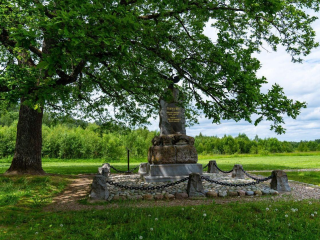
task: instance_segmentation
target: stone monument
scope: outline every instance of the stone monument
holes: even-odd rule
[[[170,101],[166,101],[162,98],[160,98],[160,113],[159,111],[160,121],[159,125],[160,129],[160,135],[153,138],[152,143],[152,147],[149,148],[148,155],[148,161],[150,164],[149,175],[144,176],[145,182],[156,182],[175,181],[183,178],[189,176],[190,173],[197,173],[202,174],[202,164],[197,164],[198,158],[196,150],[194,146],[194,138],[186,135],[185,122],[185,111],[179,101],[179,90],[175,88],[173,83],[177,83],[178,82],[177,78],[172,79],[172,84],[166,89],[166,93],[168,93],[172,96]]]

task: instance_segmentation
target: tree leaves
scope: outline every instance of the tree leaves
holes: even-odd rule
[[[275,51],[279,45],[285,46],[293,61],[300,62],[302,56],[309,54],[312,49],[319,45],[315,41],[315,32],[310,26],[317,18],[306,14],[305,9],[319,10],[319,1],[309,0],[288,2],[271,0],[233,0],[228,2],[199,0],[195,1],[176,0],[144,1],[118,1],[114,0],[106,2],[81,0],[57,1],[26,0],[17,2],[9,0],[3,0],[0,5],[0,59],[8,64],[0,74],[0,98],[16,101],[22,97],[28,98],[34,105],[46,103],[50,108],[71,111],[82,112],[83,116],[98,117],[107,121],[114,120],[130,125],[145,124],[150,116],[156,116],[158,112],[158,100],[168,85],[168,80],[163,77],[175,74],[182,78],[180,90],[184,97],[183,104],[191,124],[197,121],[196,115],[202,113],[217,124],[223,119],[245,120],[251,122],[252,116],[257,116],[256,124],[265,119],[273,122],[272,129],[279,133],[283,133],[283,114],[295,118],[306,104],[287,99],[279,85],[275,85],[266,95],[260,92],[261,85],[266,83],[266,79],[257,77],[256,72],[261,66],[259,61],[251,55],[259,51],[265,43]],[[209,19],[213,20],[212,30],[217,31],[217,38],[213,41],[203,34],[203,28]]]

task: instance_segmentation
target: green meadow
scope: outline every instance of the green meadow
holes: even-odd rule
[[[288,153],[270,154],[266,156],[255,154],[214,155],[199,155],[199,162],[205,166],[210,160],[216,160],[219,167],[224,170],[230,170],[236,164],[242,164],[245,170],[268,170],[299,169],[320,169],[320,152],[308,152],[306,153]],[[96,173],[101,164],[108,162],[120,170],[127,170],[127,162],[124,160],[120,162],[101,159],[65,159],[43,158],[43,168],[48,173],[68,174],[91,173]],[[7,158],[3,159],[0,159],[0,173],[4,173],[10,166],[11,158]],[[147,162],[147,159],[130,159],[130,169],[136,167],[142,162]]]

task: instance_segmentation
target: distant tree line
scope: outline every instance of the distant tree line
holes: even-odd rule
[[[313,141],[302,141],[298,142],[280,141],[276,138],[268,138],[262,139],[257,136],[251,141],[245,134],[240,134],[236,137],[229,136],[225,136],[221,138],[214,136],[203,136],[200,132],[200,135],[195,137],[195,146],[197,150],[198,154],[206,155],[209,154],[234,154],[236,153],[241,154],[245,153],[266,155],[270,153],[281,153],[299,151],[297,152],[320,151],[320,138]]]
[[[151,144],[151,139],[160,133],[156,131],[150,131],[144,128],[133,130],[112,124],[88,123],[81,120],[76,120],[70,117],[58,118],[52,118],[49,114],[45,114],[43,121],[43,144],[42,153],[43,157],[71,159],[80,158],[96,158],[113,159],[117,160],[126,158],[126,150],[130,149],[130,156],[134,158],[147,158],[147,151]],[[252,141],[244,134],[240,134],[236,137],[229,136],[225,136],[221,138],[214,136],[203,136],[200,132],[200,135],[195,137],[195,144],[198,154],[204,155],[219,154],[240,154],[244,153],[259,154],[278,153],[300,151],[298,152],[316,151],[320,151],[320,140],[295,142],[281,141],[275,138],[260,139],[257,135]],[[14,154],[17,118],[17,108],[11,111],[0,114],[0,157],[8,157]]]

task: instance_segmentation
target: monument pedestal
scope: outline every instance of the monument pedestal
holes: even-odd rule
[[[149,175],[143,177],[146,182],[167,182],[169,181],[174,182],[189,176],[189,174],[193,173],[197,173],[201,175],[202,175],[202,164],[196,164],[198,163],[193,164],[164,164],[150,165],[150,170]]]
[[[202,174],[202,164],[197,164],[198,158],[196,150],[194,146],[194,138],[186,135],[185,122],[185,111],[179,98],[179,90],[171,85],[165,91],[171,95],[171,100],[167,95],[167,100],[160,98],[160,113],[159,111],[160,121],[159,125],[160,129],[160,136],[157,136],[152,139],[152,145],[148,151],[148,162],[150,167],[141,168],[140,175],[147,182],[158,182],[177,181],[186,177],[193,173]],[[174,78],[172,82],[176,83],[176,78]]]

